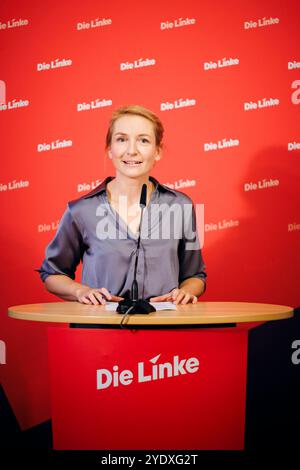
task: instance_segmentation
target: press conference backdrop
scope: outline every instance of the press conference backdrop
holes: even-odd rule
[[[114,109],[124,104],[139,104],[151,109],[159,115],[165,126],[164,156],[154,170],[154,176],[170,187],[186,192],[197,205],[204,204],[204,218],[198,218],[208,276],[208,289],[202,300],[263,302],[299,306],[300,250],[299,176],[300,162],[300,55],[299,2],[272,0],[242,2],[238,0],[168,1],[145,3],[138,0],[87,1],[83,2],[55,1],[44,2],[11,0],[1,2],[0,21],[1,66],[0,81],[1,160],[0,194],[2,227],[1,232],[1,381],[4,391],[22,429],[33,426],[50,418],[48,387],[46,324],[17,322],[7,318],[7,306],[57,300],[44,290],[35,269],[41,265],[45,248],[54,235],[67,201],[80,197],[98,185],[106,175],[113,175],[113,167],[105,155],[104,142],[109,118]],[[300,333],[296,318],[284,326],[276,325],[278,335],[264,327],[250,338],[251,375],[249,379],[249,397],[265,407],[264,395],[269,383],[264,372],[273,370],[274,389],[293,397],[299,360]],[[291,408],[286,419],[293,423],[298,412]],[[248,410],[252,417],[258,413],[251,401]],[[274,411],[270,410],[266,423],[274,422]],[[259,375],[254,375],[260,363],[264,368]],[[286,328],[283,336],[277,328]]]

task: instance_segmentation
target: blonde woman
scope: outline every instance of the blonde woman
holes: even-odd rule
[[[139,230],[141,230],[141,241],[137,273],[137,279],[140,297],[152,301],[172,301],[176,304],[196,303],[198,298],[205,291],[206,273],[195,226],[195,215],[192,202],[187,195],[164,186],[151,176],[152,169],[162,157],[163,126],[159,118],[151,111],[141,106],[134,105],[120,108],[113,113],[106,136],[106,151],[115,168],[115,175],[107,177],[96,189],[80,198],[69,202],[61,220],[55,236],[46,249],[46,257],[39,271],[48,291],[65,300],[76,301],[86,304],[104,304],[108,301],[118,301],[129,298],[134,272],[135,257]],[[142,224],[140,228],[140,198],[142,185],[147,184],[147,201]],[[75,282],[75,271],[81,260],[83,264],[82,283]]]

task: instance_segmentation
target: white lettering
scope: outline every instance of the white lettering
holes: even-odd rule
[[[265,98],[261,99],[256,102],[252,102],[252,101],[244,103],[244,111],[252,110],[257,109],[268,107],[279,106],[280,102],[280,100],[276,98],[270,98],[268,99]]]
[[[173,101],[175,102],[165,102],[161,103],[160,108],[161,111],[167,111],[171,110],[178,109],[185,107],[195,106],[196,104],[196,100],[194,99],[186,99],[178,98],[180,99]]]
[[[185,19],[180,17],[172,21],[168,21],[162,22],[160,24],[160,29],[163,30],[171,29],[175,27],[176,28],[180,27],[189,26],[196,24],[196,19],[194,18],[185,18]]]
[[[137,374],[136,379],[138,383],[144,383],[183,375],[196,373],[199,369],[200,362],[197,358],[193,357],[186,359],[181,359],[176,354],[170,362],[158,363],[161,354],[156,355],[146,363],[140,361],[137,365]],[[116,387],[130,385],[134,379],[134,374],[132,371],[128,370],[119,371],[119,367],[115,364],[111,371],[107,369],[98,369],[96,372],[96,384],[97,390],[101,390],[106,389],[111,386]]]
[[[204,151],[206,152],[221,149],[237,146],[239,146],[239,142],[240,143],[238,139],[234,139],[230,138],[231,139],[224,139],[226,138],[223,139],[216,142],[212,142],[204,143]]]
[[[21,19],[17,20],[13,18],[14,19],[8,20],[7,24],[7,28],[15,28],[19,27],[26,26],[29,24],[29,20],[25,19]],[[6,28],[6,24],[5,26],[4,30]]]
[[[112,102],[113,103],[111,99],[102,99],[96,98],[89,103],[85,103],[85,102],[77,104],[77,111],[79,112],[83,111],[87,111],[95,109],[97,109],[105,107],[112,106]]]
[[[288,145],[288,151],[300,150],[300,143],[298,142],[289,142]]]
[[[41,62],[37,64],[37,70],[38,72],[53,69],[67,67],[72,65],[72,60],[70,59],[54,59],[56,60],[51,60],[50,63],[45,62]]]
[[[279,24],[279,18],[275,18],[269,17],[271,18],[262,17],[264,18],[261,18],[256,21],[251,20],[249,21],[245,21],[244,24],[244,29],[251,29],[259,27],[271,26],[277,24]]]
[[[206,223],[205,226],[205,232],[210,232],[214,231],[221,230],[238,227],[240,226],[240,221],[231,219],[229,220],[224,219],[220,221],[219,221],[216,223]]]
[[[92,28],[96,28],[105,26],[113,24],[112,23],[112,19],[110,18],[106,18],[98,19],[100,18],[96,18],[94,19],[93,19],[88,22],[83,21],[76,24],[76,28],[78,31],[82,30],[86,30]]]
[[[0,111],[13,110],[14,110],[29,106],[29,100],[21,100],[23,99],[17,100],[15,99],[13,100],[7,102],[9,103],[5,104],[0,104]]]
[[[288,70],[291,70],[295,69],[300,68],[300,62],[295,61],[292,61],[288,62]]]
[[[251,182],[249,183],[245,183],[244,186],[244,190],[245,192],[260,189],[265,189],[279,186],[279,180],[275,179],[268,179],[270,180],[262,179],[264,180],[260,180],[256,183]]]
[[[135,60],[133,61],[135,62],[122,62],[120,65],[120,70],[122,71],[140,68],[144,67],[153,66],[156,64],[156,60],[155,59],[151,59],[145,58],[147,59],[140,58]]]

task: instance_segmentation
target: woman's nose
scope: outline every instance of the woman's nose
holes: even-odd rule
[[[137,150],[136,146],[136,142],[133,140],[129,140],[128,143],[127,153],[130,154],[136,154]]]

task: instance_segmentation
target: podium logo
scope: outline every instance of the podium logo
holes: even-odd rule
[[[146,362],[140,362],[138,363],[135,371],[125,369],[121,371],[117,365],[113,366],[112,371],[105,369],[99,369],[96,371],[97,379],[97,390],[102,390],[111,387],[118,387],[121,385],[125,386],[133,383],[134,381],[138,383],[149,382],[157,380],[164,380],[173,377],[195,373],[199,370],[199,361],[197,358],[193,357],[186,359],[179,359],[179,355],[173,356],[173,357],[171,362],[158,363],[161,353]]]

